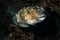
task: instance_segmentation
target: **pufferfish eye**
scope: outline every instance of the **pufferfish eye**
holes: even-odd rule
[[[29,15],[31,12],[30,10],[27,11]]]
[[[16,15],[16,20],[17,18],[16,23],[17,25],[24,27],[28,27],[28,25],[33,25],[44,20],[45,18],[45,13],[44,15],[43,10],[42,12],[40,8],[39,8],[41,12],[38,12],[40,11],[35,9],[36,7],[35,8],[31,7],[25,7],[23,8],[19,11],[18,12]],[[17,24],[17,23],[18,23],[19,24]]]

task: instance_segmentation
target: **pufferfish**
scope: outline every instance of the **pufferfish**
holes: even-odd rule
[[[30,27],[27,25],[33,25],[44,20],[46,15],[43,13],[43,8],[41,7],[42,8],[36,7],[25,7],[23,8],[19,11],[18,12],[16,15],[17,23],[17,25],[24,27]]]

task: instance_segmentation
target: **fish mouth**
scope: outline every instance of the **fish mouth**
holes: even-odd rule
[[[36,18],[38,19],[31,20],[27,20],[27,22],[26,20],[27,24],[33,25],[44,20],[46,17],[43,13],[42,15],[40,15]]]

